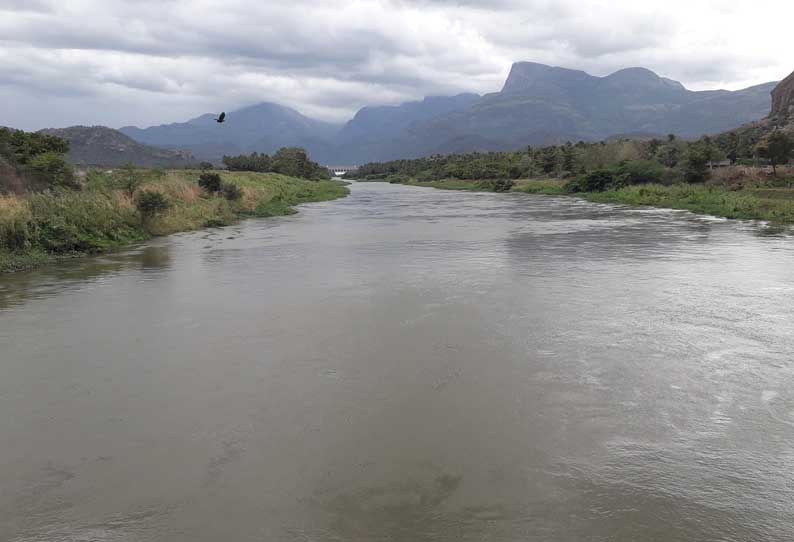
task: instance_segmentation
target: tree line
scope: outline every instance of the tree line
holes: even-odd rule
[[[651,183],[671,184],[679,182],[701,183],[707,180],[714,165],[727,162],[733,165],[770,165],[776,175],[777,166],[788,163],[794,153],[794,138],[778,128],[766,133],[758,128],[731,132],[714,137],[705,136],[696,141],[685,141],[671,134],[664,139],[634,140],[624,139],[612,141],[567,143],[542,147],[529,147],[521,151],[454,154],[367,164],[361,166],[355,174],[360,179],[375,180],[431,182],[445,179],[476,180],[552,177],[568,179],[568,190],[573,191],[601,191],[630,184]]]
[[[0,192],[21,192],[31,189],[41,189],[63,187],[73,188],[78,186],[73,169],[68,163],[65,156],[69,149],[68,142],[58,137],[50,135],[0,128]]]
[[[246,171],[275,173],[312,180],[326,180],[331,178],[330,172],[325,168],[310,159],[306,151],[301,148],[282,148],[272,156],[262,153],[254,152],[248,155],[230,156],[224,156],[221,162],[231,171]]]

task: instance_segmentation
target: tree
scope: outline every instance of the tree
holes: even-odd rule
[[[52,151],[48,151],[37,155],[28,159],[27,169],[36,180],[47,187],[56,187],[79,188],[80,184],[75,177],[73,169],[65,160],[62,155]]]
[[[130,161],[128,163],[121,167],[119,173],[119,184],[127,193],[131,197],[133,197],[136,191],[143,181],[143,176]]]
[[[794,139],[787,134],[781,131],[775,131],[762,140],[756,147],[756,151],[759,156],[768,160],[773,168],[773,173],[776,177],[778,164],[787,164],[794,152]]]
[[[573,147],[571,143],[567,142],[563,149],[562,165],[562,169],[567,172],[573,172],[574,168],[574,163],[575,157]]]
[[[7,136],[9,145],[13,154],[13,158],[17,163],[25,165],[35,156],[47,153],[52,153],[60,155],[66,154],[69,150],[69,146],[68,142],[58,137],[39,133],[16,131],[12,131]]]
[[[543,149],[541,159],[542,169],[544,173],[549,174],[555,170],[557,163],[557,156],[556,147],[552,146]]]
[[[700,183],[705,181],[708,174],[708,166],[711,159],[711,153],[708,148],[700,144],[695,143],[690,146],[686,154],[683,164],[684,176],[687,182],[692,183]]]

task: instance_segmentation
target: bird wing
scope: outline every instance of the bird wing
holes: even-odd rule
[[[219,117],[219,119],[222,123],[225,119],[226,113],[224,112],[222,112]]]

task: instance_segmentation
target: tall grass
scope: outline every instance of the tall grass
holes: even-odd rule
[[[681,209],[728,218],[765,220],[777,223],[794,223],[794,200],[787,197],[760,197],[749,191],[733,191],[719,186],[688,185],[681,184],[672,186],[652,185],[639,185],[598,193],[579,194],[589,201],[608,203],[619,203],[642,206],[649,206]]]
[[[292,213],[294,205],[307,202],[328,200],[346,196],[347,188],[340,183],[331,181],[310,181],[273,174],[225,172],[221,174],[224,182],[239,187],[243,197],[232,199],[205,193],[196,184],[199,171],[148,172],[140,190],[161,192],[168,201],[168,209],[152,218],[143,220],[136,208],[134,198],[121,190],[112,175],[101,173],[90,174],[84,190],[60,190],[21,196],[0,196],[0,272],[36,265],[49,257],[73,253],[93,253],[107,251],[127,243],[143,240],[151,236],[229,224],[247,216],[272,216]]]

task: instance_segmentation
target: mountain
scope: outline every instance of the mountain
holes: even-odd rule
[[[778,84],[772,92],[772,107],[770,116],[794,117],[794,72]]]
[[[552,67],[534,63],[517,63],[513,67],[501,92],[487,95],[464,109],[410,127],[403,140],[413,142],[405,147],[412,155],[429,154],[448,149],[453,142],[476,138],[476,143],[469,145],[452,145],[459,151],[488,150],[492,148],[514,149],[529,145],[540,145],[579,140],[592,141],[605,139],[616,134],[675,134],[686,139],[724,131],[763,117],[769,111],[770,93],[775,84],[769,83],[738,91],[689,91],[681,83],[659,76],[644,68],[624,69],[605,77],[596,77],[581,71]]]
[[[416,123],[426,121],[467,107],[480,99],[480,95],[463,93],[452,97],[437,96],[427,97],[421,101],[414,101],[395,106],[364,107],[340,131],[336,138],[337,145],[335,159],[337,163],[351,162],[358,163],[364,156],[375,161],[404,152],[405,143],[400,138],[401,133]]]
[[[200,159],[217,160],[224,154],[237,154],[257,151],[270,154],[282,147],[305,147],[312,157],[328,154],[333,147],[333,138],[339,130],[339,126],[309,118],[290,108],[271,103],[262,103],[228,113],[224,124],[215,123],[215,114],[206,114],[183,123],[166,124],[143,129],[131,126],[120,128],[122,133],[142,143],[167,148],[189,150]]]
[[[313,159],[325,164],[351,164],[459,152],[503,150],[581,140],[596,141],[620,135],[624,137],[658,137],[672,133],[685,139],[727,131],[764,117],[769,112],[774,82],[737,90],[690,91],[677,81],[662,77],[645,68],[627,68],[604,77],[593,76],[582,71],[528,62],[515,63],[501,90],[487,95],[463,94],[447,97],[433,97],[396,106],[365,107],[342,127],[309,118],[292,109],[270,103],[263,103],[229,113],[225,124],[218,124],[210,114],[185,122],[145,128],[125,127],[121,131],[139,142],[174,149],[187,149],[199,158],[217,160],[224,154],[259,152],[272,153],[282,146],[300,146],[306,148]],[[777,93],[777,102],[784,103],[794,92],[794,82]]]
[[[152,147],[136,141],[117,130],[101,126],[75,126],[67,128],[42,130],[41,132],[59,137],[68,141],[70,148],[67,158],[70,163],[77,165],[88,165],[119,166],[129,162],[145,167],[186,167],[196,162],[190,153]]]
[[[768,115],[760,120],[745,124],[738,128],[727,131],[717,136],[718,141],[722,140],[724,147],[736,146],[742,149],[752,148],[772,132],[780,130],[794,136],[794,72],[772,89],[772,104]]]

